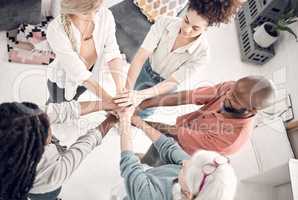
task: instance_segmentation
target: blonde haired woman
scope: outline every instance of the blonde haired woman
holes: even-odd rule
[[[96,74],[99,70],[93,65],[100,66],[107,62],[116,85],[117,91],[121,89],[123,84],[121,80],[121,70],[122,64],[121,57],[115,35],[115,24],[113,16],[110,10],[102,6],[102,0],[61,0],[61,14],[56,17],[49,25],[47,35],[50,45],[56,55],[56,58],[51,65],[53,67],[49,75],[48,85],[50,96],[48,103],[59,103],[65,101],[75,100],[87,89],[89,90],[105,101],[112,102],[111,96],[101,87],[96,79]]]

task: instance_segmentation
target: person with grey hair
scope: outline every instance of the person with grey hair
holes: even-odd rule
[[[121,156],[120,165],[121,175],[124,179],[126,194],[125,200],[186,200],[232,200],[236,191],[237,180],[233,169],[229,163],[228,159],[215,152],[201,150],[191,157],[181,149],[177,143],[171,138],[164,135],[149,125],[140,118],[135,116],[131,118],[135,108],[131,106],[124,111],[119,113],[120,119],[119,129],[121,137]],[[145,170],[143,165],[139,163],[139,158],[134,154],[133,150],[131,122],[137,127],[145,131],[146,135],[151,139],[161,158],[166,164],[162,166],[152,168]]]
[[[120,53],[115,34],[115,23],[114,18],[110,10],[102,6],[102,0],[61,0],[61,5],[60,14],[49,24],[47,32],[47,39],[56,56],[55,60],[50,64],[51,68],[48,74],[48,87],[50,95],[48,103],[60,103],[66,101],[77,100],[82,93],[87,89],[105,101],[112,102],[112,98],[109,93],[102,88],[97,79],[99,79],[99,70],[104,64],[108,65],[116,86],[117,94],[124,86],[124,80],[122,80],[122,72],[123,64],[122,57]]]

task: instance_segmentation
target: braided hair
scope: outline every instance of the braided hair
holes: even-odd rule
[[[36,168],[44,151],[44,146],[46,143],[48,137],[49,125],[49,121],[47,115],[40,110],[38,106],[32,103],[17,103],[6,103],[0,104],[0,178],[0,200],[23,200],[27,199],[29,191],[32,188],[36,172]]]
[[[208,20],[209,24],[209,26],[218,25],[222,23],[228,23],[231,19],[235,15],[242,4],[243,3],[239,0],[190,0],[189,3],[189,9],[197,12],[197,14]]]
[[[73,33],[71,26],[71,21],[69,15],[65,14],[61,14],[61,22],[63,26],[65,32],[67,36],[70,41],[72,48],[76,53],[77,51],[76,44],[76,40]]]
[[[71,22],[70,15],[81,13],[87,13],[96,9],[101,5],[102,1],[103,0],[61,0],[60,3],[60,14],[61,22],[63,26],[65,32],[71,44],[72,48],[75,52],[79,52],[76,46],[77,42],[74,36],[73,31],[71,26]]]

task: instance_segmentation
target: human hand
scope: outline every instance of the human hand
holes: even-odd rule
[[[144,110],[139,106],[135,108],[135,111],[133,115],[136,116],[134,115],[139,116],[139,114]]]
[[[111,110],[113,111],[108,111],[108,114],[106,115],[113,115],[115,118],[119,120],[119,115],[117,110]]]
[[[108,114],[110,114],[114,116],[115,116],[119,121],[121,112],[125,112],[125,109],[128,107],[119,107],[113,110],[108,112]]]
[[[139,128],[143,125],[144,122],[141,117],[137,115],[133,115],[131,118],[131,123],[135,126]]]
[[[128,106],[130,107],[126,107],[122,109],[117,112],[119,116],[120,119],[120,123],[122,121],[131,121],[131,118],[133,114],[135,111],[135,110],[134,106]]]
[[[114,115],[110,114],[108,114],[106,119],[100,124],[98,128],[102,134],[102,136],[105,136],[109,131],[118,121],[118,120]]]
[[[125,88],[118,88],[117,86],[116,91],[116,96],[120,95],[128,90]]]
[[[109,112],[106,116],[105,122],[106,121],[114,125],[120,120],[114,115],[110,113]]]
[[[134,106],[135,108],[145,99],[144,97],[139,91],[133,90],[127,91],[129,90],[125,91],[113,98],[115,104],[116,103],[119,107],[123,107]]]

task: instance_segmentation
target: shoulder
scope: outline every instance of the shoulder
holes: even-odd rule
[[[208,41],[206,35],[203,33],[198,39],[196,47],[193,53],[194,58],[195,57],[200,56],[205,56],[209,59],[210,54],[210,50]]]
[[[55,161],[61,157],[61,156],[58,151],[55,145],[53,144],[49,144],[45,146],[44,152],[38,165],[40,169],[41,167],[42,169],[42,167],[50,165],[52,162],[52,164],[56,162]]]
[[[222,95],[226,93],[231,90],[234,86],[236,82],[234,81],[225,81],[227,82],[223,82],[217,85],[218,89],[218,93]]]
[[[154,24],[160,24],[165,26],[166,27],[172,24],[180,23],[181,22],[181,18],[168,16],[159,16],[156,20]]]
[[[100,19],[105,20],[107,20],[108,23],[110,20],[114,20],[114,17],[110,9],[109,9],[105,7],[101,7],[98,11],[96,15],[97,15],[97,19],[100,20]]]
[[[236,84],[236,81],[226,81],[222,83],[222,88],[229,90],[230,89]]]
[[[61,15],[59,15],[53,19],[49,24],[47,28],[47,34],[56,33],[57,35],[57,32],[64,32],[63,25],[61,19]]]
[[[194,90],[195,91],[195,95],[201,96],[204,95],[213,98],[210,98],[211,100],[220,96],[224,95],[231,89],[235,82],[231,81],[227,81],[229,82],[223,82],[213,85],[211,85],[200,87]]]
[[[156,19],[155,23],[158,22],[168,23],[180,21],[182,20],[178,17],[166,16],[162,15],[160,16]]]
[[[61,26],[62,26],[61,17],[61,15],[59,15],[56,17],[49,23],[48,28],[48,29],[53,28],[57,28]]]
[[[206,33],[203,33],[202,36],[201,41],[201,45],[204,50],[209,50],[209,44],[207,38]]]

